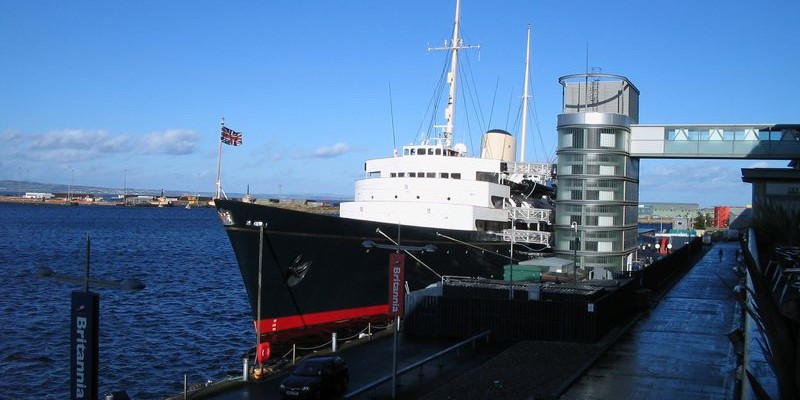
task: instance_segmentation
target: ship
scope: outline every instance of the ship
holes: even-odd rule
[[[387,321],[389,314],[389,256],[398,252],[406,255],[404,282],[406,292],[420,290],[449,276],[495,279],[503,279],[505,266],[545,254],[550,251],[554,206],[554,164],[516,161],[516,138],[502,129],[489,129],[481,138],[480,156],[469,156],[466,145],[453,142],[457,67],[459,51],[466,49],[460,36],[460,4],[457,0],[452,36],[442,49],[449,51],[449,71],[443,78],[450,85],[443,125],[417,142],[393,151],[385,157],[365,161],[363,178],[355,181],[354,200],[340,203],[338,216],[217,197],[214,202],[235,254],[245,286],[259,343],[279,343],[318,329],[329,329],[349,322],[373,319]],[[523,99],[527,99],[527,63],[525,92]]]

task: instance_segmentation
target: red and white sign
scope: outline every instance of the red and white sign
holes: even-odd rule
[[[401,316],[404,312],[405,282],[404,278],[405,260],[405,254],[399,253],[390,253],[389,264],[389,314],[392,316]]]

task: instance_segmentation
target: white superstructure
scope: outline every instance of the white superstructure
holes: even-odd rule
[[[480,158],[467,156],[467,148],[462,144],[452,144],[458,50],[467,48],[459,37],[459,24],[460,6],[457,1],[453,38],[442,48],[452,52],[450,73],[446,76],[450,89],[440,137],[425,139],[419,144],[404,146],[401,153],[391,157],[369,160],[365,164],[365,178],[356,182],[354,201],[340,204],[340,217],[353,219],[440,229],[493,232],[508,241],[549,244],[549,233],[532,229],[551,222],[551,209],[536,208],[527,193],[512,193],[512,185],[527,187],[550,184],[552,165],[515,163],[516,141],[509,133],[501,130],[492,130],[483,135],[481,142]]]

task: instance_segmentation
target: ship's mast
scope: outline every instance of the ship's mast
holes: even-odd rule
[[[521,139],[520,162],[525,162],[526,135],[529,93],[528,94],[529,86],[529,75],[530,53],[530,40],[531,26],[529,23],[527,30],[526,58],[525,65],[524,84],[523,99],[522,120]]]
[[[462,49],[479,48],[479,46],[468,46],[463,45],[463,41],[460,37],[460,0],[456,0],[456,5],[455,16],[452,37],[448,44],[446,40],[444,46],[440,47],[430,48],[427,50],[446,50],[451,51],[451,65],[447,77],[447,81],[449,86],[448,103],[444,113],[446,123],[443,127],[443,144],[445,148],[451,148],[455,116],[456,85],[457,81],[458,51]]]
[[[446,124],[444,129],[445,147],[450,147],[454,123],[455,113],[456,83],[458,60],[458,48],[461,43],[459,35],[460,31],[460,0],[456,0],[456,4],[455,17],[453,29],[453,35],[451,41],[452,52],[451,53],[451,67],[447,79],[449,85],[448,104],[445,110],[445,116]]]

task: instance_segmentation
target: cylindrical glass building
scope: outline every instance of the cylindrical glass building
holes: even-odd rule
[[[593,73],[564,76],[559,79],[563,88],[562,113],[558,117],[558,171],[554,249],[561,257],[569,259],[576,257],[576,266],[588,271],[590,279],[609,279],[617,272],[630,270],[637,243],[639,160],[630,156],[630,125],[638,122],[638,89],[624,76]]]

